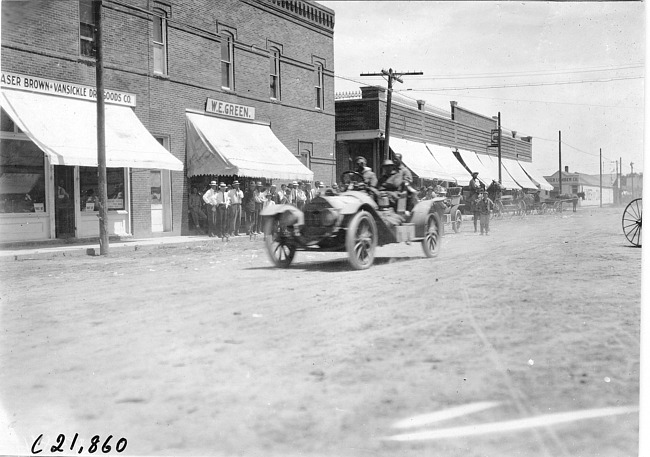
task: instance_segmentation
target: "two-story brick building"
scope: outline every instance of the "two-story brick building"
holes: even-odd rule
[[[143,237],[187,232],[188,188],[216,178],[227,183],[237,180],[329,180],[334,172],[333,11],[311,1],[243,0],[83,0],[59,2],[27,1],[2,3],[2,77],[0,147],[0,237],[2,241],[43,240],[64,237],[98,236],[96,197],[98,191],[95,94],[96,10],[101,7],[103,36],[108,204],[111,233]]]
[[[424,101],[392,95],[389,145],[391,150],[402,154],[405,164],[420,178],[455,182],[460,185],[466,185],[471,178],[470,171],[479,171],[479,178],[487,184],[499,178],[498,154],[492,134],[498,127],[497,119],[476,113],[461,107],[455,102],[451,102],[451,112],[427,106]],[[385,88],[371,86],[361,88],[361,94],[338,94],[336,102],[337,174],[352,168],[353,157],[364,156],[371,167],[378,172],[384,157],[385,123],[387,102]],[[501,154],[502,158],[501,181],[506,188],[542,189],[546,192],[552,189],[532,163],[532,136],[523,137],[516,132],[502,129],[501,142]]]

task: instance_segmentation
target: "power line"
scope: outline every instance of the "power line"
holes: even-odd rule
[[[561,141],[561,144],[566,146],[579,152],[584,154],[596,157],[600,157],[600,155],[598,154],[587,152],[573,146],[569,144],[564,141]],[[535,141],[536,140],[541,140],[546,141],[557,144],[558,143],[557,139],[552,140],[550,139],[543,138],[538,136],[534,136]],[[603,155],[602,157],[607,159],[614,160],[609,157]]]
[[[497,78],[504,78],[528,76],[541,76],[554,75],[597,72],[626,70],[640,68],[644,68],[644,63],[636,63],[622,66],[611,66],[591,67],[576,69],[544,70],[536,71],[507,72],[497,73],[454,74],[444,74],[428,76],[416,78],[417,80],[444,79],[464,79]]]
[[[621,80],[642,79],[645,77],[641,76],[633,76],[631,77],[623,77],[593,80],[567,81],[560,81],[548,83],[528,83],[522,84],[500,85],[483,86],[463,87],[434,88],[416,89],[404,89],[407,91],[415,90],[419,92],[433,92],[455,90],[478,90],[487,89],[512,88],[542,86],[548,86],[565,85],[604,82],[609,82]]]

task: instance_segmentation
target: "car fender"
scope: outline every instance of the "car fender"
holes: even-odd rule
[[[277,204],[275,205],[270,205],[263,209],[260,213],[264,220],[268,218],[278,217],[281,218],[281,224],[286,226],[299,225],[304,225],[304,213],[292,205],[286,204]]]
[[[424,237],[424,228],[429,214],[434,214],[438,222],[441,236],[444,235],[444,224],[441,223],[446,206],[444,203],[445,198],[442,197],[429,200],[422,200],[413,208],[412,215],[410,222],[415,224],[416,236],[418,238]]]

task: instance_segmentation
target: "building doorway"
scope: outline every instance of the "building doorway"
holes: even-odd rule
[[[74,197],[75,193],[74,182],[74,166],[58,166],[54,166],[55,198],[55,238],[70,238],[75,236],[75,214]]]

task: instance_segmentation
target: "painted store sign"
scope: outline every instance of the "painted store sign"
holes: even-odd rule
[[[246,119],[255,119],[255,108],[250,106],[239,105],[208,98],[206,101],[205,111],[211,113]]]
[[[57,95],[94,101],[96,100],[96,88],[92,86],[88,86],[25,75],[2,71],[0,78],[0,87],[13,88],[48,94]],[[136,95],[134,94],[104,89],[104,100],[107,103],[136,107]]]

